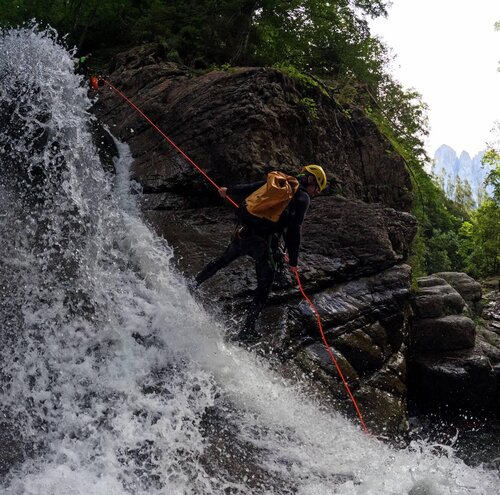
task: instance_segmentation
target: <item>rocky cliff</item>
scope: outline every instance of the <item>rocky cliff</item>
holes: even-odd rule
[[[297,81],[274,69],[244,68],[195,75],[161,59],[150,45],[120,55],[110,69],[109,79],[134,102],[178,145],[221,186],[261,179],[271,168],[293,173],[306,163],[320,163],[332,179],[333,186],[328,194],[314,200],[305,222],[300,265],[303,286],[319,310],[330,342],[365,416],[372,428],[404,429],[406,425],[406,349],[410,308],[410,269],[405,263],[416,228],[416,221],[408,212],[411,206],[411,182],[403,161],[364,113],[355,108],[342,107],[323,88]],[[133,110],[109,88],[102,89],[94,110],[119,138],[129,143],[135,160],[133,176],[143,188],[143,211],[157,230],[174,247],[180,270],[190,277],[227,246],[236,221],[231,205],[222,203],[214,188]],[[287,273],[276,282],[269,303],[258,324],[265,335],[263,347],[271,353],[279,349],[290,370],[303,370],[347,411],[353,411],[318,334],[314,317]],[[205,284],[199,295],[209,309],[237,325],[255,282],[253,267],[246,259],[234,263]]]

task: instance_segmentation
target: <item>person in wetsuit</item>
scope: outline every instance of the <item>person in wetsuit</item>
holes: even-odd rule
[[[285,210],[281,215],[277,223],[263,221],[244,211],[240,218],[240,223],[229,245],[221,256],[211,261],[195,278],[195,286],[197,287],[240,256],[246,255],[254,258],[257,281],[257,287],[254,293],[253,301],[248,309],[244,324],[238,335],[239,340],[252,341],[258,340],[260,336],[255,329],[257,319],[267,301],[277,269],[279,254],[279,238],[283,237],[288,255],[289,270],[296,272],[297,268],[301,239],[301,227],[309,207],[311,198],[317,196],[325,189],[327,182],[326,174],[320,166],[311,164],[304,167],[298,177],[299,187]],[[245,198],[264,185],[265,181],[219,188],[219,194],[223,199],[227,195],[243,204]]]

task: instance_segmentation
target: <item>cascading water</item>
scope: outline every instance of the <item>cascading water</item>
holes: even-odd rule
[[[366,434],[343,418],[326,411],[297,386],[288,383],[254,355],[222,342],[223,329],[192,299],[181,277],[171,268],[172,250],[145,225],[130,189],[128,171],[131,161],[126,145],[118,144],[120,156],[115,162],[116,176],[103,171],[88,128],[90,103],[79,77],[73,74],[72,59],[49,32],[37,33],[35,28],[7,31],[0,39],[0,151],[2,156],[0,182],[1,373],[0,468],[5,475],[0,484],[0,494],[169,494],[326,494],[423,495],[474,494],[493,495],[500,492],[500,480],[496,472],[467,466],[450,452],[421,442],[399,451]]]

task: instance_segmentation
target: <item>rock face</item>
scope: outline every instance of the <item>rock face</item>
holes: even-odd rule
[[[482,290],[480,284],[467,274],[459,272],[440,272],[435,274],[436,276],[445,280],[461,295],[468,307],[469,311],[473,314],[480,315],[482,310],[481,304],[482,296]]]
[[[489,294],[488,301],[483,311],[483,316],[487,319],[492,330],[500,334],[500,290],[498,291],[493,291]]]
[[[214,71],[196,77],[173,64],[162,62],[150,45],[117,56],[110,78],[116,86],[129,97],[183,150],[218,183],[225,184],[260,179],[267,170],[278,169],[294,173],[306,163],[319,163],[336,179],[342,182],[342,194],[349,198],[381,203],[398,210],[408,211],[411,205],[411,182],[403,161],[372,123],[359,110],[340,108],[331,96],[313,86],[298,87],[296,82],[286,75],[274,69],[240,68],[229,71]],[[96,105],[96,113],[110,125],[113,133],[130,144],[135,159],[134,173],[147,193],[180,191],[187,186],[190,191],[183,191],[187,199],[204,197],[217,198],[214,188],[143,119],[109,88],[105,86]],[[305,102],[306,97],[313,100],[318,111],[312,115]],[[348,110],[352,114],[349,118],[342,110]]]
[[[483,323],[477,326],[474,321],[461,312],[466,308],[480,308],[481,286],[464,273],[439,273],[418,280],[418,286],[413,302],[415,318],[412,328],[410,341],[411,351],[409,363],[409,388],[412,396],[421,407],[433,410],[451,410],[474,411],[492,408],[498,408],[500,391],[500,337],[490,326]]]
[[[416,318],[412,330],[411,346],[414,351],[444,351],[474,347],[475,335],[475,324],[471,319],[461,314],[465,306],[465,301],[457,291],[443,279],[435,275],[418,279],[418,288],[413,302]]]
[[[357,110],[341,108],[332,97],[318,87],[301,85],[283,73],[272,69],[248,68],[213,72],[195,76],[157,58],[153,47],[145,46],[118,57],[109,79],[129,97],[218,184],[223,185],[259,180],[272,168],[294,173],[305,163],[320,163],[335,180],[331,194],[315,199],[304,223],[300,267],[303,286],[320,312],[327,338],[372,429],[404,429],[406,424],[406,347],[410,309],[410,268],[404,264],[416,229],[416,221],[408,212],[411,205],[411,182],[403,161],[370,120]],[[214,188],[136,113],[108,88],[96,102],[95,112],[119,138],[129,143],[134,159],[133,176],[143,187],[143,209],[148,219],[175,249],[180,270],[190,277],[225,248],[234,229],[234,213],[229,205],[222,203]],[[290,367],[306,370],[352,415],[352,407],[318,333],[317,323],[308,305],[301,298],[289,273],[277,279],[268,304],[259,322],[266,346],[281,350]],[[256,281],[251,261],[241,259],[220,272],[202,286],[200,296],[208,308],[220,314],[240,318]],[[313,100],[317,110],[312,115],[304,99]]]

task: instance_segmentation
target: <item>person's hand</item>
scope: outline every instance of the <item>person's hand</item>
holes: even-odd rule
[[[296,266],[289,265],[289,268],[292,273],[297,274],[298,272],[298,267]]]
[[[227,195],[227,187],[222,187],[218,189],[218,192],[221,197],[221,198],[225,199]]]

